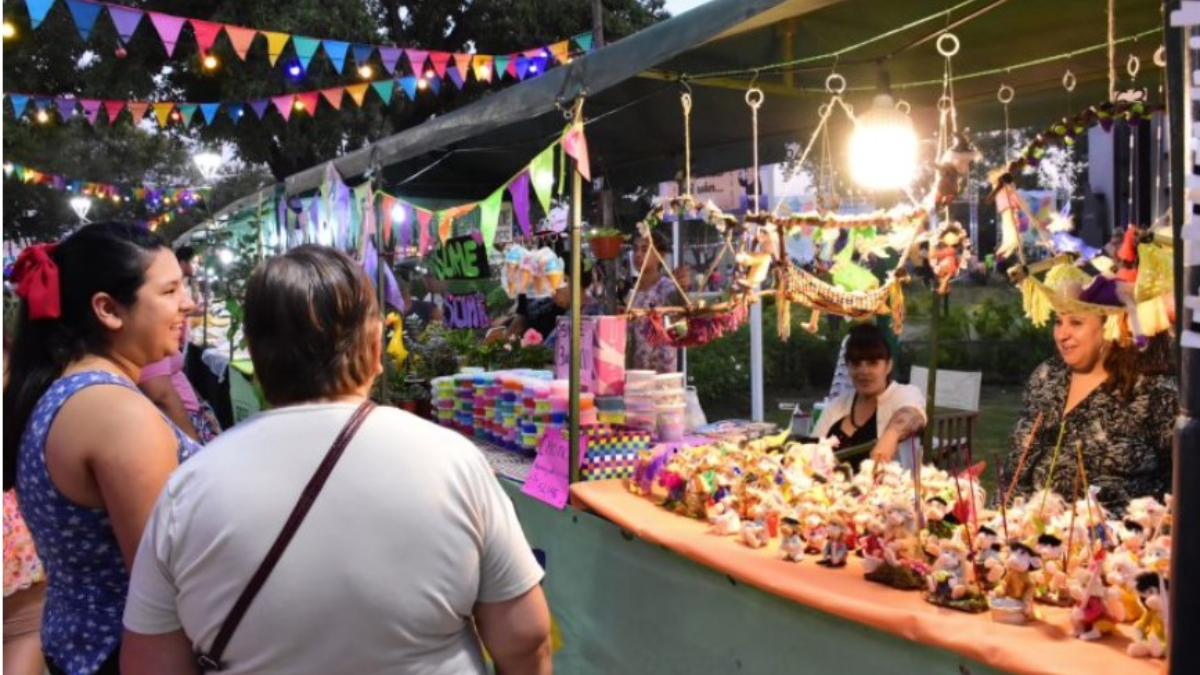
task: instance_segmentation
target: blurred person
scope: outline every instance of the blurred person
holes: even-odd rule
[[[635,294],[632,305],[633,309],[645,309],[668,306],[678,295],[678,288],[664,272],[661,262],[657,260],[648,265],[646,260],[652,245],[662,257],[669,248],[669,242],[663,232],[651,229],[651,237],[641,237],[634,243],[634,268],[640,275],[630,293]],[[630,321],[630,337],[631,369],[652,370],[662,373],[678,372],[677,350],[669,345],[653,345],[649,339],[654,330],[649,317],[640,317]]]

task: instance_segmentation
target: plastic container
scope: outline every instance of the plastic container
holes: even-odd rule
[[[657,374],[654,379],[657,389],[682,389],[685,385],[683,373],[665,373],[661,374]]]

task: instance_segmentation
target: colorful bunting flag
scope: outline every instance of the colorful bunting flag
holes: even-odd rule
[[[585,181],[591,181],[590,162],[583,122],[577,119],[570,127],[563,137],[562,145],[565,152],[575,160],[577,169]]]
[[[226,113],[235,125],[240,121],[244,113],[243,103],[231,103],[226,105]]]
[[[524,236],[529,237],[532,233],[530,217],[530,206],[529,197],[530,175],[528,170],[522,172],[509,184],[509,189],[512,199],[514,214]]]
[[[368,63],[374,50],[373,45],[359,44],[353,44],[351,47],[351,52],[354,58],[356,65],[360,67]]]
[[[331,61],[336,72],[343,73],[344,71],[349,43],[345,42],[325,39],[322,43],[326,55]]]
[[[250,107],[255,112],[257,117],[261,120],[263,117],[269,104],[269,101],[265,99],[257,99],[249,102]]]
[[[33,29],[37,29],[45,18],[53,4],[55,0],[26,0],[26,5],[31,21],[31,25]]]
[[[413,74],[419,77],[423,76],[424,68],[428,55],[428,51],[412,49],[404,50],[407,57]]]
[[[67,0],[68,7],[83,41],[87,41],[103,6],[102,5],[83,2],[76,0]]]
[[[419,229],[419,251],[423,255],[432,249],[430,238],[429,224],[433,215],[430,211],[419,208],[415,208]]]
[[[474,55],[472,59],[475,79],[479,82],[491,82],[493,78],[493,57],[485,55]]]
[[[94,99],[84,99],[79,102],[84,110],[85,116],[88,120],[90,124],[94,125],[101,106],[101,101]]]
[[[527,73],[530,60],[526,57],[522,55],[518,55],[514,61],[510,63],[510,74],[515,74],[519,81],[523,81]]]
[[[226,34],[235,52],[241,60],[245,60],[249,49],[255,38],[259,34],[256,30],[228,25],[225,25]]]
[[[554,151],[557,145],[551,145],[536,156],[530,165],[530,177],[534,190],[545,213],[549,213],[550,209],[552,188],[554,184]]]
[[[300,102],[306,112],[310,115],[315,115],[320,98],[320,92],[316,91],[301,93],[296,94],[296,101]]]
[[[198,108],[198,104],[181,104],[177,107],[182,117],[183,124],[185,128],[189,126],[194,115]]]
[[[8,97],[12,103],[15,117],[20,118],[23,114],[29,99],[28,95],[16,94],[9,94]]]
[[[394,81],[389,79],[375,82],[371,84],[372,89],[379,95],[385,105],[390,104],[394,90]]]
[[[120,41],[123,45],[127,45],[141,22],[144,15],[143,11],[118,5],[108,5],[108,9],[109,15],[117,30]]]
[[[169,116],[175,104],[168,102],[152,104],[160,129],[166,126],[169,120]]]
[[[465,82],[468,77],[472,56],[471,54],[461,54],[457,53],[453,55],[455,71],[458,73],[460,82]]]
[[[293,107],[293,103],[296,96],[289,94],[287,95],[271,97],[272,102],[285,121],[289,120]]]
[[[508,68],[511,58],[508,56],[496,56],[494,59],[494,66],[492,69],[492,74],[496,79],[498,81],[502,80],[504,75],[508,72]]]
[[[444,78],[448,64],[451,58],[451,53],[434,51],[429,53],[429,61],[433,68],[438,78]]]
[[[220,105],[219,103],[204,103],[199,105],[200,110],[207,125],[212,125],[216,115],[219,111]]]
[[[292,43],[302,68],[307,71],[310,63],[318,48],[321,44],[321,41],[313,38],[302,36],[292,36]]]
[[[464,85],[464,80],[457,68],[448,68],[448,74],[452,82],[453,82],[457,89],[461,90]]]
[[[583,33],[573,38],[576,43],[584,53],[589,53],[592,51],[593,43],[593,37],[592,33]]]
[[[196,19],[191,19],[190,22],[193,28],[197,42],[198,48],[201,54],[206,54],[211,50],[216,39],[219,34],[224,28],[223,24],[205,21],[201,21]]]
[[[270,64],[274,66],[292,36],[284,33],[261,31],[266,36],[268,43],[268,52]]]
[[[365,96],[369,85],[365,83],[350,85],[345,87],[345,91],[350,94],[353,101],[360,107],[363,105]]]
[[[141,102],[128,102],[127,107],[130,112],[134,126],[139,126],[149,109],[150,105],[149,103]]]
[[[409,100],[416,100],[417,90],[417,78],[414,76],[405,76],[400,79],[400,84],[402,88]]]
[[[553,44],[548,47],[551,54],[558,63],[566,63],[569,59],[569,41],[564,40]]]
[[[109,100],[104,102],[104,106],[110,125],[114,124],[125,106],[125,102],[117,100]]]
[[[504,189],[500,188],[479,204],[480,212],[480,228],[486,250],[490,251],[494,244]]]
[[[184,22],[183,18],[173,16],[154,12],[150,12],[149,16],[157,31],[168,56],[172,58]]]
[[[395,47],[379,47],[380,58],[387,73],[392,74],[396,73],[396,67],[399,60],[403,53],[402,49]]]
[[[342,103],[344,91],[344,87],[335,87],[322,90],[320,92],[327,102],[336,110],[340,110]]]
[[[76,99],[73,97],[61,96],[55,99],[55,103],[61,117],[65,121],[69,119],[74,113],[76,104]]]

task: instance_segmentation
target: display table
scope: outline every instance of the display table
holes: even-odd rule
[[[1003,671],[1025,675],[1095,675],[1103,672],[1124,675],[1151,675],[1161,671],[1162,662],[1129,658],[1124,651],[1129,639],[1124,635],[1109,636],[1097,643],[1084,643],[1071,637],[1067,610],[1039,606],[1043,620],[1022,628],[994,623],[987,614],[971,615],[927,604],[918,592],[903,592],[865,581],[854,558],[845,569],[832,570],[815,565],[815,556],[799,564],[779,560],[776,546],[754,551],[732,538],[708,535],[706,523],[676,515],[628,492],[621,481],[599,481],[572,486],[572,504],[604,517],[644,541],[664,547],[738,581],[817,610],[912,641],[948,650]],[[854,644],[841,644],[843,649],[854,650]]]

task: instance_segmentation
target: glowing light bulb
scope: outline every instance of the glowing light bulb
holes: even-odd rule
[[[489,79],[491,76],[491,69],[490,65],[485,65],[480,68],[480,74],[482,79]]]
[[[417,83],[418,89],[425,90],[428,86],[428,81],[423,77],[419,78]]]
[[[306,111],[306,106],[303,102],[299,100],[295,100],[294,105],[293,103],[294,110],[299,111]]]
[[[911,182],[915,173],[918,143],[911,119],[895,103],[891,96],[885,93],[876,96],[872,108],[858,118],[850,142],[851,173],[859,184],[869,189],[883,190],[904,188]]]
[[[358,68],[358,73],[361,79],[367,80],[372,78],[374,73],[372,66],[368,65],[363,65]]]
[[[10,39],[16,36],[16,29],[14,25],[10,22],[6,20],[3,23],[2,35],[4,40]]]
[[[406,222],[407,216],[407,210],[402,203],[397,202],[392,205],[390,212],[391,218],[394,224],[402,224]]]
[[[203,59],[203,67],[207,70],[215,70],[219,65],[219,60],[214,55],[210,54],[206,54]]]
[[[426,70],[424,74],[424,78],[428,80],[434,79],[433,78],[435,74],[433,70]]]
[[[299,78],[302,74],[302,70],[301,66],[297,63],[292,63],[287,70],[289,76],[293,78]]]
[[[35,116],[36,121],[40,123],[48,123],[50,119],[49,114],[44,110],[38,110]]]
[[[170,118],[172,121],[179,122],[182,120],[182,116],[180,112],[176,110],[170,114]]]
[[[554,177],[552,172],[546,171],[545,172],[541,172],[535,175],[534,180],[536,184],[543,189],[548,189],[554,185]]]

